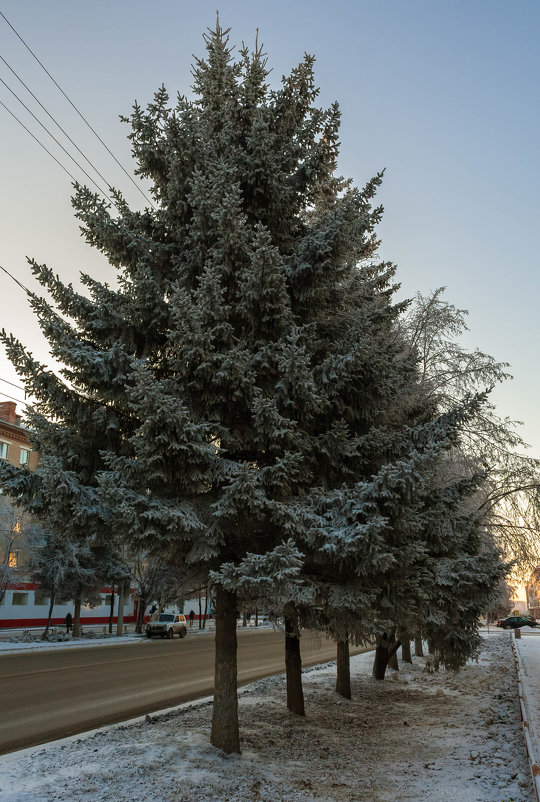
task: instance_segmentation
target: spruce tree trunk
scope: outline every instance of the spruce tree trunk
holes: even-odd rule
[[[258,607],[255,607],[255,627],[258,627]]]
[[[421,636],[415,636],[414,642],[415,648],[415,656],[420,657],[424,657],[422,638]]]
[[[408,633],[404,633],[404,634],[401,640],[401,647],[402,653],[401,651],[402,660],[408,663],[412,663],[412,658],[411,653],[410,642]]]
[[[108,627],[109,634],[112,634],[113,628],[114,603],[115,597],[115,586],[113,582],[111,589],[111,597],[109,617],[109,629]]]
[[[144,618],[146,606],[146,597],[140,596],[139,600],[139,604],[137,612],[137,619],[135,631],[138,634],[142,634],[144,622]]]
[[[237,606],[236,594],[218,585],[216,591],[216,604],[214,616],[216,624],[215,647],[215,670],[212,726],[210,740],[212,745],[228,754],[233,753],[240,753],[237,688],[237,636],[236,632]]]
[[[74,599],[73,631],[72,636],[73,638],[80,637],[81,633],[81,625],[80,621],[81,605],[82,601],[80,595]]]
[[[346,698],[351,699],[350,667],[349,648],[349,643],[348,639],[337,641],[337,663],[336,692]]]
[[[50,627],[55,600],[55,595],[54,590],[51,594],[47,620],[46,627],[42,636],[42,640],[47,640]]]
[[[123,635],[123,620],[125,600],[125,593],[126,589],[125,582],[121,582],[118,587],[118,605],[117,628],[117,636]]]
[[[298,614],[294,604],[286,604],[284,611],[285,631],[286,635],[285,640],[285,656],[287,691],[287,708],[292,712],[298,715],[304,716],[305,712],[302,682],[300,645],[298,621]]]
[[[372,673],[375,679],[380,680],[384,680],[386,670],[389,665],[398,670],[396,653],[401,642],[396,641],[394,632],[378,635],[377,637],[374,664]],[[392,659],[396,657],[395,661]]]
[[[391,634],[389,639],[388,652],[388,666],[394,670],[399,672],[399,666],[397,654],[397,650],[401,645],[401,641],[398,639],[396,639],[395,630]]]
[[[202,606],[201,593],[199,590],[198,601],[199,614],[198,619],[198,628],[201,629],[202,627],[202,620],[201,622],[202,614]]]
[[[377,642],[372,674],[375,679],[380,681],[384,680],[388,661],[388,652],[386,646]]]

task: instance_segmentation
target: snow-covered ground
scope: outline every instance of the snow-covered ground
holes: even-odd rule
[[[69,638],[65,640],[42,640],[38,637],[22,638],[18,639],[15,635],[10,639],[0,640],[0,655],[18,653],[21,651],[30,651],[72,648],[91,646],[113,645],[131,643],[135,640],[142,640],[141,635],[128,634],[121,636],[105,636],[83,637],[75,639]]]
[[[58,640],[52,639],[43,641],[37,636],[12,637],[0,641],[0,655],[16,653],[23,651],[39,651],[55,649],[67,649],[125,644],[144,641],[146,637],[132,632],[119,636],[96,633],[78,638],[74,638],[63,636]],[[210,630],[194,629],[188,631],[188,636],[201,635],[211,632]]]
[[[516,677],[508,633],[488,635],[479,663],[470,664],[460,673],[425,674],[424,661],[415,658],[412,666],[401,664],[399,674],[391,671],[383,684],[370,678],[373,654],[367,653],[351,659],[353,698],[350,702],[334,694],[335,663],[304,671],[307,718],[289,715],[284,708],[284,676],[261,680],[244,688],[239,698],[243,755],[226,757],[208,744],[211,715],[211,700],[186,704],[177,709],[0,757],[0,802],[111,802],[124,802],[142,799],[146,802],[248,802],[306,802],[310,800],[378,802],[414,801],[437,802],[533,802],[534,798],[519,717]],[[534,647],[524,638],[521,645],[530,653]]]

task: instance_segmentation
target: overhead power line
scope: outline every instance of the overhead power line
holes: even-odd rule
[[[2,12],[0,10],[0,15],[25,47],[42,68],[68,102],[83,121],[96,137],[109,154],[139,192],[150,205],[155,208],[154,204],[146,195],[130,174],[124,167],[109,148],[97,132],[69,97],[29,46]]]
[[[30,130],[17,116],[14,112],[7,107],[1,100],[0,104],[30,135],[48,154],[72,180],[76,184],[77,180],[67,169]]]
[[[114,203],[94,179],[90,175],[69,152],[46,126],[39,119],[16,93],[9,86],[1,77],[0,81],[33,118],[45,131],[62,150],[84,174],[107,200],[111,203]]]
[[[102,180],[106,186],[111,187],[111,182],[107,181],[107,180],[93,163],[84,153],[56,119],[48,110],[44,105],[18,74],[11,66],[4,57],[0,55],[1,60],[43,110],[80,154]]]
[[[3,392],[4,391],[0,390],[0,395],[25,406],[30,406],[29,402],[23,401],[8,394]]]
[[[15,388],[23,391],[24,392],[25,392],[24,388],[21,386],[17,385],[12,382],[0,377],[0,381],[5,383]]]
[[[16,278],[5,268],[1,265],[0,266],[0,270],[1,270],[9,277],[24,291],[29,295],[33,295],[33,293],[26,287]],[[10,111],[7,107],[3,106],[9,111]],[[1,105],[5,105],[1,102],[0,100]],[[31,134],[32,136],[34,135],[32,134]],[[53,158],[55,158],[54,155]]]
[[[0,269],[9,277],[22,289],[28,294],[31,294],[29,290],[20,282],[7,270],[0,264]],[[6,393],[0,389],[0,395],[4,396],[23,405],[28,406],[28,403],[12,396]],[[1,381],[17,389],[21,390],[26,393],[23,387],[21,387],[5,379],[0,378],[0,382]]]

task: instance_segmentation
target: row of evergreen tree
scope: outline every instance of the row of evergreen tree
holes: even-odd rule
[[[73,638],[82,635],[81,611],[83,606],[93,608],[102,605],[102,586],[109,586],[109,633],[113,633],[114,613],[116,608],[116,634],[124,634],[124,608],[132,588],[136,609],[135,632],[142,634],[149,604],[153,601],[159,613],[168,606],[182,606],[187,594],[190,599],[199,594],[199,605],[202,614],[201,591],[206,595],[205,616],[208,612],[207,588],[193,586],[193,577],[184,567],[171,561],[167,552],[133,553],[122,543],[108,539],[102,535],[98,538],[82,532],[76,540],[66,539],[62,532],[52,531],[31,523],[25,532],[24,547],[28,555],[23,569],[32,581],[39,583],[40,591],[48,600],[48,616],[42,639],[48,640],[55,604],[73,603],[72,630]],[[17,579],[14,571],[0,587],[0,592]]]
[[[3,345],[36,402],[27,414],[33,445],[43,455],[36,475],[2,464],[0,474],[5,490],[64,541],[98,547],[108,541],[159,554],[212,585],[216,603],[216,667],[212,743],[226,752],[240,751],[236,688],[236,625],[239,608],[250,605],[269,608],[285,628],[288,708],[302,715],[300,632],[306,626],[330,635],[338,645],[338,691],[349,696],[348,644],[376,643],[375,675],[380,679],[400,643],[417,637],[428,642],[434,665],[457,668],[478,651],[477,615],[490,604],[506,569],[486,524],[485,498],[489,468],[466,448],[466,433],[486,408],[486,395],[465,393],[444,404],[437,374],[426,372],[420,341],[404,323],[408,304],[396,302],[395,266],[378,260],[376,228],[383,211],[373,203],[382,174],[358,189],[337,174],[339,108],[318,109],[312,57],[308,56],[274,89],[269,84],[266,57],[259,46],[234,53],[220,24],[206,38],[207,57],[195,60],[192,99],[179,95],[173,108],[163,87],[145,110],[136,104],[128,120],[137,175],[149,182],[156,208],[133,211],[116,191],[113,208],[85,187],[76,186],[73,204],[87,242],[102,252],[117,272],[108,285],[83,274],[81,293],[36,261],[30,264],[47,297],[31,295],[31,303],[61,373],[37,362],[22,344],[4,332]]]

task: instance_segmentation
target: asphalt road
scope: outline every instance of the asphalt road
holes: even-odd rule
[[[214,634],[188,634],[187,638],[171,640],[145,639],[127,644],[33,652],[0,656],[0,754],[74,734],[105,724],[119,721],[213,694]],[[261,677],[284,672],[284,653],[283,634],[269,629],[238,631],[238,678],[240,686]],[[307,632],[302,636],[302,660],[304,666],[335,659],[335,643]],[[366,649],[353,649],[353,654]]]

